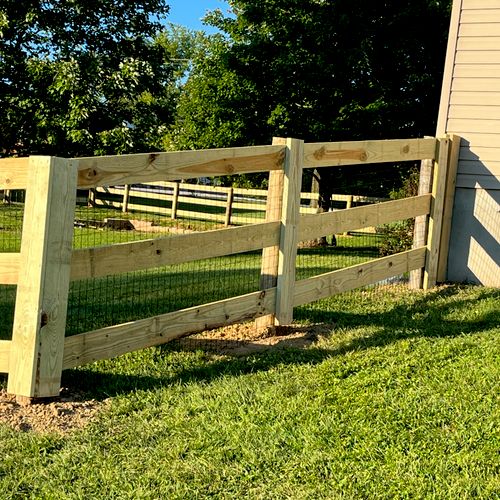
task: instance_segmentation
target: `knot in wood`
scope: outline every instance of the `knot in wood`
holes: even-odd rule
[[[150,164],[154,162],[157,158],[159,156],[158,153],[151,153],[150,155],[149,153],[148,161]]]
[[[368,157],[368,153],[367,155],[366,151],[363,151],[359,156],[359,160],[362,161],[367,161]]]
[[[410,150],[410,146],[409,145],[405,145],[402,149],[402,153],[404,154],[408,154]]]
[[[325,155],[325,148],[324,146],[314,152],[313,155],[316,160],[318,160],[322,159]]]
[[[96,169],[94,168],[87,168],[89,169],[85,169],[81,174],[82,175],[84,179],[91,180],[92,180],[96,178],[98,173]]]

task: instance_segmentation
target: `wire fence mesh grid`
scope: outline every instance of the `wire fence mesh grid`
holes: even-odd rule
[[[0,253],[9,253],[20,252],[24,211],[24,206],[25,190],[16,190],[14,191],[0,191]],[[15,301],[17,286],[13,285],[2,284],[0,287],[0,340],[10,340],[12,335]]]

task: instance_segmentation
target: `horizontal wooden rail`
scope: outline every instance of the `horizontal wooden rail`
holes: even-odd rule
[[[11,341],[1,340],[0,341],[0,373],[8,373],[9,371],[9,361],[10,353]]]
[[[222,212],[218,214],[177,209],[176,214],[176,218],[187,218],[204,221],[224,223],[225,218],[225,214]],[[153,213],[157,214],[162,210],[161,207],[144,205],[131,203],[128,203],[128,210],[145,212],[146,213]],[[255,217],[249,216],[231,215],[231,224],[247,224],[255,222]],[[102,200],[97,199],[95,202],[97,206],[106,206],[116,208],[122,208],[122,202],[118,201]]]
[[[112,156],[91,157],[78,159],[78,187],[83,188],[89,188],[99,186],[118,185],[161,180],[177,180],[198,177],[228,175],[276,170],[283,168],[285,148],[281,146],[252,146],[248,147],[216,149],[192,151],[169,152]]]
[[[310,168],[363,164],[407,161],[429,159],[434,159],[436,155],[436,148],[437,142],[435,138],[428,138],[424,139],[407,139],[385,140],[340,142],[308,143],[304,144],[304,168]]]
[[[310,215],[301,215],[299,229],[299,241],[308,240],[331,234],[336,234],[372,226],[376,226],[427,214],[430,212],[431,194],[427,194],[418,196],[349,209]]]
[[[20,261],[20,253],[0,253],[0,284],[8,285],[12,285],[17,284],[18,280]]]
[[[6,158],[0,159],[0,189],[26,189],[28,182],[28,175],[29,157],[23,158]]]
[[[101,359],[106,359],[136,350],[162,344],[185,335],[209,329],[257,318],[274,312],[276,296],[276,288],[269,289],[177,311],[145,319],[105,328],[65,338],[63,365],[65,369],[74,367]]]
[[[73,280],[99,277],[121,273],[186,262],[257,250],[267,247],[276,245],[279,241],[279,222],[266,222],[258,224],[196,233],[186,234],[99,247],[74,250],[72,256],[71,276]]]
[[[210,193],[214,192],[221,193],[227,193],[228,187],[220,186],[216,186],[201,184],[190,184],[192,183],[180,183],[180,188],[190,191],[198,191]],[[239,194],[249,196],[258,196],[267,197],[267,190],[263,189],[244,188],[240,188],[234,187],[234,194]],[[175,183],[167,181],[158,181],[154,182],[146,182],[145,184],[153,186],[158,186],[165,187],[173,189],[175,184]]]
[[[367,285],[423,267],[425,263],[426,247],[416,249],[373,260],[346,268],[330,272],[295,282],[294,306],[298,306],[363,286]]]

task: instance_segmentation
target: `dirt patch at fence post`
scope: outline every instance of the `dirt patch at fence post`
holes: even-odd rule
[[[176,341],[181,348],[194,349],[200,349],[224,355],[237,356],[245,356],[273,349],[295,348],[300,349],[310,346],[321,337],[330,334],[334,325],[317,324],[309,325],[296,325],[276,327],[268,327],[256,329],[254,322],[237,324],[203,332],[182,338]]]
[[[23,405],[16,401],[16,397],[6,393],[5,389],[0,389],[0,422],[6,424],[17,431],[32,431],[44,434],[52,433],[61,434],[66,434],[72,431],[83,427],[96,418],[98,411],[108,402],[89,399],[85,394],[73,392],[62,388],[60,397],[56,400],[49,402],[42,402]]]

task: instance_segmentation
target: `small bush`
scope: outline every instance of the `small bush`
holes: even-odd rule
[[[405,251],[411,249],[413,241],[414,226],[415,218],[393,222],[377,228],[377,232],[386,236],[379,249],[381,255],[383,256]],[[390,192],[390,199],[393,200],[416,196],[418,195],[419,173],[417,169],[413,169],[407,178],[403,180],[403,185],[398,189]]]

